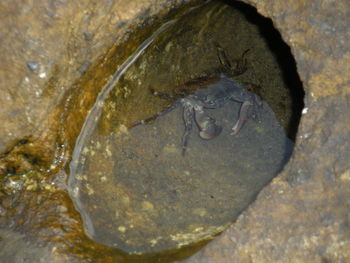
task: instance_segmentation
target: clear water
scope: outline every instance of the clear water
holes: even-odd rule
[[[278,111],[276,96],[284,97],[284,109],[288,108],[291,102],[276,61],[255,25],[248,22],[240,12],[222,3],[210,3],[192,10],[177,21],[172,21],[165,25],[146,41],[116,72],[109,83],[103,88],[95,105],[91,110],[77,142],[72,161],[69,182],[69,190],[76,206],[82,215],[86,234],[97,242],[137,254],[169,250],[210,238],[224,230],[255,197],[258,192],[279,172],[291,154],[293,143],[285,136],[285,125],[291,115],[289,111]],[[174,102],[153,95],[151,89],[174,95],[183,83],[196,78],[214,74],[220,66],[215,43],[220,43],[230,59],[238,58],[246,48],[250,49],[248,60],[248,71],[235,79],[260,85],[264,104],[260,110],[261,122],[249,120],[236,136],[231,135],[231,129],[237,119],[241,103],[230,101],[220,108],[207,110],[211,117],[215,118],[223,128],[219,136],[211,140],[204,140],[199,137],[197,127],[193,126],[185,156],[181,154],[184,125],[181,106],[149,123],[131,128],[133,123],[150,117],[163,110]]]

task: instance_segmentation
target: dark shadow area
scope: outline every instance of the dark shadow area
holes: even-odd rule
[[[297,71],[296,62],[291,52],[290,48],[284,41],[279,31],[275,28],[271,19],[261,16],[254,7],[244,3],[236,1],[223,0],[221,1],[242,12],[248,21],[256,25],[259,29],[260,33],[266,40],[271,51],[275,56],[282,71],[284,81],[290,92],[292,99],[292,114],[287,129],[287,136],[294,141],[295,141],[302,110],[304,106],[303,97],[304,99],[304,92],[302,82],[300,79]]]

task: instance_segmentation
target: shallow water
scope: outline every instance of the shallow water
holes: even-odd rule
[[[255,26],[244,19],[243,15],[233,8],[222,3],[209,3],[170,23],[148,40],[116,73],[101,93],[87,120],[78,140],[71,165],[71,174],[69,180],[69,190],[76,206],[82,215],[86,233],[95,241],[133,253],[147,253],[172,249],[210,238],[224,230],[255,197],[258,192],[279,172],[291,154],[293,144],[285,135],[285,127],[291,115],[288,109],[291,102],[276,61]],[[241,103],[230,101],[220,108],[207,110],[211,117],[215,118],[223,128],[219,136],[211,140],[204,140],[199,137],[197,127],[193,127],[185,155],[181,155],[184,126],[181,106],[149,123],[131,128],[133,123],[150,117],[163,110],[174,102],[153,95],[151,89],[174,95],[183,83],[196,78],[214,74],[220,66],[216,45],[217,41],[225,49],[230,59],[238,58],[249,47],[248,71],[235,79],[260,85],[262,97],[265,102],[260,110],[261,122],[249,120],[237,135],[231,135],[231,129],[237,119]],[[283,112],[279,110],[275,97],[283,97]]]

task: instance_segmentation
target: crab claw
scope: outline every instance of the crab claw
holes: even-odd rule
[[[221,133],[222,129],[222,127],[214,123],[214,124],[207,127],[207,129],[203,130],[201,130],[199,134],[201,138],[207,140],[212,139],[219,135]]]
[[[216,124],[216,120],[212,118],[202,109],[195,109],[195,119],[196,123],[199,128],[200,132],[199,134],[202,139],[206,139],[207,140],[212,139],[219,135],[222,131],[222,127]]]

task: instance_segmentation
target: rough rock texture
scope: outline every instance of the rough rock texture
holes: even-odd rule
[[[349,140],[350,128],[350,80],[349,76],[350,64],[349,42],[350,30],[349,24],[350,4],[346,1],[321,1],[317,3],[306,1],[245,1],[257,7],[258,12],[273,19],[275,25],[291,48],[297,62],[298,71],[303,82],[306,94],[306,99],[297,139],[297,144],[292,158],[279,177],[261,192],[253,205],[241,215],[234,225],[197,254],[185,261],[193,263],[198,262],[320,262],[350,262],[350,219],[349,215],[350,201],[349,189],[350,185],[350,144]]]
[[[250,4],[256,6],[259,13],[271,18],[294,54],[306,94],[306,99],[294,154],[282,174],[263,190],[253,205],[243,213],[233,226],[197,254],[189,258],[188,262],[350,262],[350,193],[350,144],[349,140],[350,126],[350,47],[350,3],[346,0],[333,1],[325,0],[316,1],[278,0],[246,0]],[[82,90],[74,89],[74,83],[94,66],[97,59],[102,69],[107,49],[117,42],[122,45],[132,35],[127,29],[140,23],[147,17],[169,9],[183,2],[159,0],[115,1],[7,1],[0,2],[0,9],[3,14],[0,19],[0,50],[2,57],[0,64],[1,91],[0,98],[0,119],[2,124],[0,128],[0,152],[10,152],[10,158],[5,155],[6,162],[0,163],[0,173],[21,172],[47,162],[62,152],[53,146],[57,144],[63,145],[67,142],[57,142],[55,131],[63,125],[56,120],[65,113],[65,123],[75,127],[65,128],[74,130],[72,137],[79,131],[84,115],[96,96],[80,94],[97,94],[91,82]],[[73,232],[81,223],[77,214],[68,215],[66,206],[61,205],[67,196],[63,193],[55,195],[55,203],[45,203],[51,190],[48,182],[40,197],[32,201],[43,209],[52,210],[52,218],[31,218],[25,222],[27,230],[37,226],[46,226],[45,221],[50,221],[52,225],[36,235],[43,240],[47,236]],[[68,239],[67,245],[74,248],[77,243],[84,244],[71,253],[86,253],[84,259],[96,259],[95,249],[100,249],[97,255],[113,262],[113,253],[85,240],[80,229],[74,241]],[[15,196],[12,201],[8,199],[9,193],[1,193],[0,216],[9,212],[26,216],[25,203],[18,205],[15,198],[25,198],[32,205],[30,193]],[[1,258],[8,259],[12,249],[6,243],[11,238],[24,247],[31,248],[30,244],[20,241],[23,236],[1,233]],[[49,249],[43,249],[42,254],[51,262],[65,262],[64,257],[58,252],[53,239]],[[37,146],[39,142],[42,150],[24,156],[19,149],[22,145]],[[72,229],[63,228],[55,221],[54,215],[60,215]],[[17,158],[24,158],[21,167],[5,166]],[[12,227],[23,224],[23,218],[17,218],[7,224]],[[80,122],[69,115],[68,111],[75,111],[81,114]],[[35,262],[32,255],[13,258],[14,262],[29,259]],[[33,190],[35,183],[21,179],[26,188]],[[115,59],[119,64],[127,54],[122,53]],[[100,83],[107,75],[101,73],[96,81]],[[49,245],[42,241],[40,247]]]
[[[0,17],[0,52],[2,56],[0,67],[1,94],[0,99],[0,119],[2,123],[0,131],[0,152],[3,152],[20,139],[44,137],[46,141],[49,127],[58,126],[55,120],[64,110],[62,106],[66,103],[74,88],[74,83],[98,61],[103,62],[107,52],[110,47],[124,43],[132,37],[133,30],[139,26],[144,26],[146,19],[150,23],[177,6],[189,1],[149,1],[145,0],[131,1],[118,0],[114,1],[49,1],[1,1],[0,6],[1,12],[7,14]],[[80,106],[90,106],[88,101],[84,101],[80,98]],[[126,55],[121,52],[116,60],[122,61]]]

